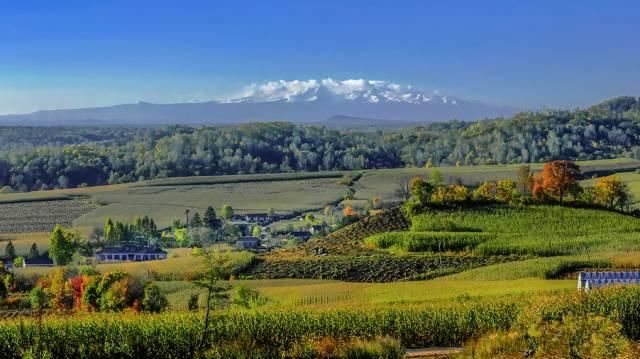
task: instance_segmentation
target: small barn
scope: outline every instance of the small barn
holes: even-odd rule
[[[580,290],[587,290],[606,286],[617,285],[621,285],[640,284],[640,272],[636,271],[632,272],[579,272],[577,287]]]

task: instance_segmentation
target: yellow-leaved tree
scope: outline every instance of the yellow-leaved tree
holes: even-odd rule
[[[504,202],[511,202],[513,198],[513,195],[515,187],[515,183],[510,179],[506,179],[497,181],[496,190],[496,200]]]
[[[594,201],[598,204],[610,208],[620,208],[622,211],[630,202],[631,197],[628,186],[623,182],[619,176],[613,175],[612,176],[600,177],[593,189],[593,193]]]
[[[475,200],[484,200],[491,201],[496,199],[497,191],[497,186],[495,182],[483,182],[478,188],[473,191],[472,198]]]

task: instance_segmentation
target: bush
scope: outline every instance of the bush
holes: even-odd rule
[[[13,265],[15,268],[22,267],[23,267],[24,263],[24,257],[20,256],[17,256],[13,261]]]
[[[405,357],[405,353],[398,340],[390,337],[378,337],[371,340],[358,340],[348,344],[340,352],[339,357],[350,359],[366,359],[370,358],[399,359]]]
[[[168,303],[166,298],[160,291],[157,285],[153,284],[147,284],[144,289],[144,295],[142,301],[142,306],[143,310],[148,312],[157,313],[163,310],[167,307]]]

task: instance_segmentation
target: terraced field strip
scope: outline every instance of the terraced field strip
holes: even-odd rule
[[[272,182],[332,178],[339,178],[351,172],[345,171],[326,171],[324,172],[311,172],[289,173],[258,174],[246,175],[203,176],[191,177],[181,177],[153,180],[143,182],[131,185],[133,187],[177,186],[186,185],[203,185],[226,184],[261,182]]]

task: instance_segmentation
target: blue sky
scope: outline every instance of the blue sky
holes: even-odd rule
[[[39,109],[79,107],[135,102],[141,100],[153,102],[176,102],[224,97],[237,92],[250,83],[281,79],[289,80],[331,77],[337,79],[360,78],[392,81],[487,103],[538,108],[544,106],[576,107],[619,95],[640,95],[640,23],[637,19],[640,1],[547,1],[426,1],[318,1],[167,1],[163,0],[35,1],[24,0],[0,3],[0,113],[30,112]]]

